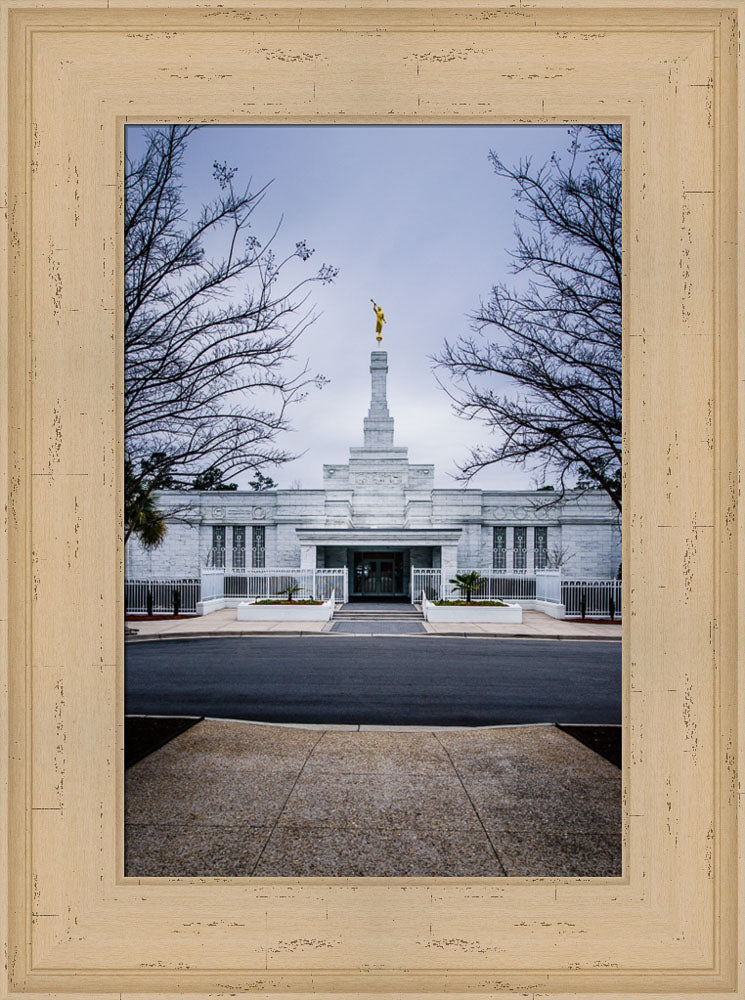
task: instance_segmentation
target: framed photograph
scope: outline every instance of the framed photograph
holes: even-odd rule
[[[622,125],[127,125],[125,131],[124,347],[125,591],[125,876],[433,877],[616,876],[622,869],[622,565],[621,561],[622,247]],[[319,229],[320,251],[266,220],[279,200],[287,228]],[[525,197],[514,261],[498,244],[514,242],[515,188]],[[475,412],[503,425],[501,439],[463,417]],[[492,290],[469,328],[479,284]],[[237,178],[249,162],[257,188],[243,188]],[[363,293],[371,286],[385,291],[386,310]],[[510,273],[514,285],[493,284],[495,273]],[[466,461],[460,483],[447,466]],[[449,259],[438,290],[429,284]]]
[[[524,7],[329,6],[3,6],[6,122],[3,331],[6,505],[3,769],[7,769],[3,925],[7,942],[4,996],[311,996],[742,997],[742,704],[737,698],[740,674],[739,336],[742,116],[741,4]],[[516,287],[485,283],[475,327],[496,327],[513,347],[489,354],[493,374],[514,362],[560,357],[586,380],[562,383],[561,406],[577,393],[569,424],[538,408],[542,445],[507,421],[527,418],[495,396],[469,396],[469,340],[439,333],[481,254],[449,260],[437,241],[468,213],[438,168],[451,155],[471,204],[483,195],[466,162],[472,135],[490,168],[518,193]],[[345,463],[330,436],[322,483],[281,482],[284,406],[307,385],[278,375],[304,325],[305,286],[324,288],[353,260],[365,262],[345,307],[356,327],[323,355],[342,373],[325,398],[350,454]],[[444,397],[547,459],[542,480],[448,490],[435,480],[450,432],[422,402],[424,349],[447,374]],[[495,660],[508,660],[506,634],[545,649],[523,659],[523,686],[543,685],[567,717],[520,716],[492,683]],[[291,160],[283,196],[318,244],[349,225],[342,261],[298,238],[263,234],[264,174]],[[559,191],[595,218],[594,245],[546,243]],[[584,721],[569,711],[579,689],[596,722],[620,722],[623,739],[535,723]],[[356,687],[354,710],[333,701],[363,645],[376,682]],[[406,392],[396,396],[397,363],[419,405],[422,448],[406,453]],[[594,430],[564,467],[556,466],[584,408]],[[279,686],[300,675],[293,657],[327,689],[299,694]],[[242,409],[236,391],[279,392],[281,405]],[[259,300],[222,294],[222,284],[250,272]],[[541,305],[552,321],[536,355],[524,354]],[[421,352],[404,345],[403,316],[422,316]],[[381,238],[392,215],[401,246],[358,237],[370,219]],[[271,377],[259,386],[244,366],[248,342],[259,358]],[[389,294],[364,286],[364,273],[391,274]],[[462,650],[487,644],[486,667],[472,667]],[[245,694],[244,644],[261,687]],[[391,687],[403,660],[420,687]],[[553,159],[535,135],[569,137]],[[480,451],[473,432],[473,461],[527,457]],[[403,288],[405,260],[419,260],[418,280]],[[363,189],[374,209],[358,217],[351,206]],[[211,194],[198,185],[198,164],[211,170]],[[322,405],[306,423],[321,440]],[[334,193],[323,201],[313,169]],[[514,320],[517,301],[534,325]],[[256,171],[254,188],[234,170]]]

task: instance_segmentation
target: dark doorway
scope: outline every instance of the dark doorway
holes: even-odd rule
[[[353,568],[350,592],[350,601],[397,601],[408,600],[404,578],[404,568],[403,551],[372,552],[354,551]]]

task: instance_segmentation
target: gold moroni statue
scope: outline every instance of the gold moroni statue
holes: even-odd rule
[[[382,340],[382,326],[386,321],[384,313],[381,307],[380,307],[371,299],[376,317],[376,339],[379,344]]]

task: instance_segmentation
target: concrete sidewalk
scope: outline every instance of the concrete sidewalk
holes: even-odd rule
[[[331,634],[331,622],[237,622],[235,609],[228,609],[189,619],[127,621],[127,626],[138,630],[134,639],[179,638],[228,635],[300,635]],[[524,611],[522,625],[422,623],[428,636],[485,637],[489,636],[582,639],[621,639],[621,625],[589,622],[579,623],[558,620],[537,611]],[[375,635],[375,622],[370,622],[370,633]]]
[[[328,629],[328,622],[248,622],[236,620],[236,609],[227,609],[191,618],[152,620],[142,619],[126,621],[126,625],[137,630],[139,637],[146,638],[181,638],[218,635],[246,635],[289,634],[293,635],[321,633]]]
[[[126,771],[125,875],[130,876],[324,876],[496,876],[621,876],[621,770],[554,726],[427,730],[277,726],[206,719]]]

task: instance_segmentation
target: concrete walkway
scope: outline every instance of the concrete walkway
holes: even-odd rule
[[[373,727],[300,727],[204,720],[126,771],[125,871],[128,876],[429,876],[621,876],[621,771],[555,726],[504,727],[493,729],[377,729]]]
[[[564,638],[621,639],[622,628],[620,624],[566,621],[554,618],[541,612],[525,610],[523,614],[523,625],[497,624],[423,623],[427,632],[436,635],[457,635],[524,636],[550,638]]]
[[[128,627],[136,629],[138,634],[134,639],[177,638],[226,635],[258,635],[279,634],[290,635],[339,634],[332,629],[334,622],[237,622],[235,609],[227,609],[204,616],[186,619],[127,621]],[[489,636],[523,636],[527,637],[580,639],[584,638],[621,640],[621,624],[577,623],[558,620],[537,611],[524,611],[522,625],[422,623],[426,633],[431,635],[484,637]],[[376,624],[372,622],[366,633],[374,632]],[[415,631],[421,634],[421,627]]]
[[[328,622],[240,622],[236,620],[236,609],[225,609],[202,616],[170,620],[131,620],[126,623],[128,627],[136,629],[140,637],[149,638],[188,637],[197,637],[201,635],[242,635],[279,633],[277,634],[321,633],[328,629]]]

